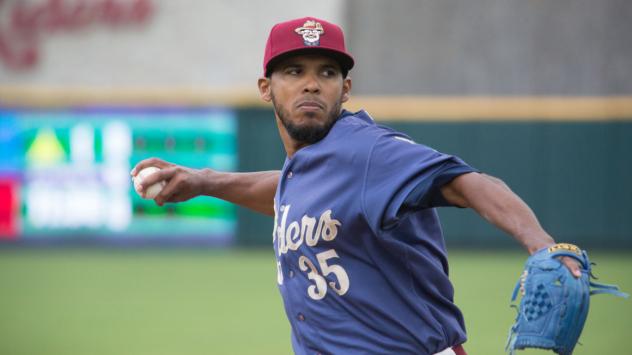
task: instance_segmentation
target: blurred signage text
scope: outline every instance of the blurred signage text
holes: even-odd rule
[[[80,30],[95,25],[100,24],[112,27],[135,24],[141,24],[147,22],[154,12],[154,6],[151,0],[50,0],[40,1],[0,0],[0,59],[6,68],[13,70],[24,70],[32,68],[38,63],[41,43],[49,34]]]

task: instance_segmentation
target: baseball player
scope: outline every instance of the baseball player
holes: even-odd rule
[[[445,154],[413,141],[406,135],[376,124],[366,111],[350,112],[341,108],[351,93],[352,82],[348,75],[355,61],[345,48],[343,33],[338,26],[323,20],[309,17],[278,23],[270,32],[264,55],[264,76],[257,81],[261,98],[272,103],[279,131],[287,156],[281,171],[242,173],[221,173],[209,169],[195,170],[153,158],[140,162],[131,175],[149,165],[163,169],[143,181],[143,189],[163,179],[168,184],[155,199],[157,204],[183,201],[199,195],[214,196],[274,217],[273,241],[277,267],[277,282],[291,326],[291,341],[295,354],[466,354],[462,346],[466,339],[463,316],[453,301],[453,289],[448,277],[448,259],[436,208],[442,206],[470,207],[492,224],[512,235],[530,254],[556,243],[542,228],[530,208],[499,179],[481,173],[457,157]],[[564,262],[576,278],[580,275],[578,264],[566,258]]]

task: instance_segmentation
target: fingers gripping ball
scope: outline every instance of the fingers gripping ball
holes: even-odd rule
[[[166,184],[164,180],[154,184],[148,187],[142,192],[140,183],[141,184],[143,180],[154,173],[159,171],[160,169],[156,167],[147,167],[138,172],[138,173],[133,179],[134,186],[135,190],[142,198],[147,199],[154,199],[162,190]]]
[[[516,300],[518,293],[522,294],[516,321],[511,328],[506,351],[513,355],[517,349],[534,348],[549,349],[560,355],[568,355],[572,353],[582,331],[588,313],[590,295],[604,293],[608,293],[627,298],[627,294],[620,292],[616,286],[599,284],[592,281],[591,265],[586,252],[571,244],[560,243],[549,248],[543,249],[528,258],[524,271],[513,292],[512,301]],[[581,265],[581,276],[577,278],[573,277],[567,267],[558,259],[562,256],[573,258]]]

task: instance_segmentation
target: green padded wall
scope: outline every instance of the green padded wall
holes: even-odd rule
[[[533,208],[545,228],[559,241],[571,241],[587,247],[632,247],[632,132],[632,121],[568,122],[495,122],[473,121],[449,123],[433,122],[402,122],[390,121],[385,124],[409,135],[416,141],[444,152],[457,155],[484,172],[501,178]],[[239,115],[239,151],[240,171],[281,169],[285,156],[271,109],[243,109]],[[447,242],[452,245],[482,246],[513,245],[511,239],[489,225],[472,211],[443,207],[440,212]],[[240,209],[238,237],[243,245],[270,244],[273,219]]]

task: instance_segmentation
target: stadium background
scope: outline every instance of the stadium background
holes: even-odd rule
[[[460,156],[485,172],[501,177],[532,206],[545,228],[559,240],[576,242],[589,250],[604,281],[613,281],[632,291],[632,208],[632,39],[632,4],[622,0],[591,1],[479,0],[264,2],[133,0],[0,0],[0,284],[0,354],[289,353],[289,330],[274,284],[274,261],[269,245],[272,220],[210,198],[199,198],[185,204],[158,208],[134,195],[126,174],[136,161],[152,155],[190,166],[245,171],[280,168],[284,157],[270,108],[258,100],[256,86],[266,37],[272,23],[309,14],[341,24],[346,30],[349,49],[356,57],[352,109],[366,108],[378,121],[408,133],[414,140]],[[500,354],[514,314],[507,306],[509,294],[525,256],[510,239],[487,225],[469,210],[441,210],[458,302],[464,311],[470,335],[467,349],[474,354]],[[625,353],[632,316],[630,302],[604,297],[595,299],[578,354]]]

